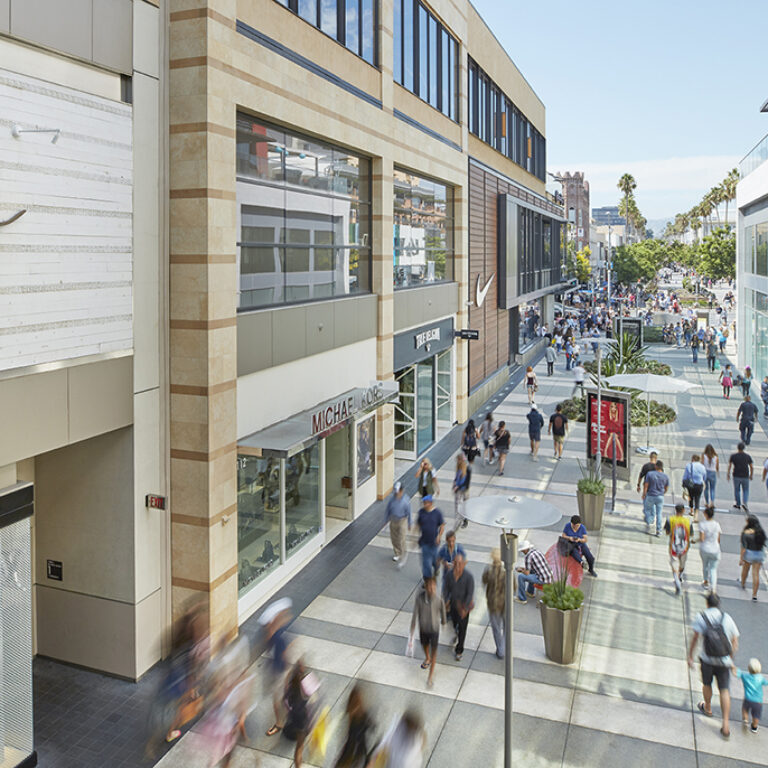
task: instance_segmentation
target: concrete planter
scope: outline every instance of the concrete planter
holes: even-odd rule
[[[575,660],[578,643],[582,613],[582,607],[575,610],[569,610],[565,611],[548,607],[541,602],[540,609],[546,656],[551,660],[560,664],[571,664]]]
[[[598,531],[601,529],[605,504],[605,493],[598,495],[581,493],[577,488],[577,500],[579,515],[588,531]]]

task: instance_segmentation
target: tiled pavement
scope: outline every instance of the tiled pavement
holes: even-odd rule
[[[715,768],[768,764],[760,747],[763,737],[743,734],[738,725],[741,691],[734,684],[733,737],[727,743],[718,735],[718,721],[694,714],[700,688],[697,671],[689,671],[684,659],[691,620],[703,604],[700,561],[694,550],[689,557],[688,578],[682,598],[674,596],[664,541],[645,535],[633,487],[621,484],[616,515],[607,516],[601,535],[591,537],[598,559],[599,579],[587,582],[581,652],[576,664],[564,668],[545,659],[537,607],[515,605],[515,759],[527,766],[646,766],[650,764]],[[455,663],[447,643],[440,646],[434,689],[428,689],[418,660],[403,656],[419,569],[415,542],[411,542],[412,555],[403,570],[394,569],[386,531],[380,531],[329,582],[320,584],[312,602],[305,601],[307,586],[302,586],[298,617],[291,626],[295,650],[321,675],[323,699],[338,717],[354,680],[363,681],[381,730],[409,704],[421,708],[429,735],[425,765],[501,766],[503,743],[503,663],[495,658],[482,590],[478,589],[463,662]],[[736,402],[719,399],[716,381],[703,364],[692,366],[686,353],[654,346],[654,355],[673,364],[676,374],[703,386],[677,399],[679,421],[651,432],[677,490],[689,454],[711,441],[725,462],[737,439],[734,422]],[[564,461],[554,462],[545,439],[539,464],[530,462],[524,426],[525,397],[516,390],[496,408],[496,416],[511,423],[514,442],[504,478],[476,462],[472,494],[506,494],[513,490],[546,495],[567,517],[575,511],[574,487],[579,474],[575,458],[583,456],[584,425],[575,425],[567,441]],[[720,569],[720,593],[743,634],[737,661],[756,655],[768,660],[761,630],[766,625],[766,599],[756,605],[737,586],[738,534],[743,523],[741,515],[732,512],[723,469],[719,489],[724,554]],[[247,722],[251,743],[238,747],[233,766],[290,766],[291,744],[279,738],[268,739],[263,732],[271,722],[270,703],[266,695]],[[159,763],[162,768],[207,766],[204,746],[195,728]],[[496,536],[472,525],[459,533],[477,583]],[[572,386],[559,363],[557,375],[547,379],[540,370],[539,402],[548,414]],[[449,462],[440,471],[445,517],[452,519],[452,504],[447,497],[452,475]],[[555,540],[557,526],[530,532],[529,538],[544,550]],[[750,449],[759,467],[768,449],[765,432],[760,428]],[[752,509],[762,516],[767,510],[764,490],[754,483]],[[331,765],[341,740],[341,727],[332,736],[327,762]],[[366,525],[375,530],[379,524],[368,517]]]

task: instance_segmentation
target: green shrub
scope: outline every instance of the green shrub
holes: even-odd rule
[[[599,480],[592,480],[585,478],[581,478],[577,484],[577,489],[584,494],[591,495],[600,495],[605,493],[605,484]]]
[[[651,415],[650,426],[658,426],[674,422],[676,418],[676,411],[670,406],[651,399],[650,406]],[[586,422],[586,402],[584,398],[576,397],[561,402],[563,413],[569,420],[580,422]],[[642,397],[637,397],[632,400],[630,415],[630,422],[633,427],[647,426],[648,420],[647,401]]]
[[[575,610],[581,607],[584,599],[584,594],[580,589],[567,585],[562,579],[543,586],[542,602],[548,607],[563,610]]]
[[[644,343],[664,343],[662,329],[660,326],[646,326],[643,330],[643,335]]]

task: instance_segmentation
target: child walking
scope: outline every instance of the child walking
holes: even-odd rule
[[[761,663],[756,657],[749,660],[747,673],[733,666],[734,674],[741,679],[744,687],[744,696],[742,708],[742,721],[745,728],[748,724],[752,733],[757,733],[759,721],[762,713],[763,687],[768,685],[768,678],[761,674]],[[751,716],[751,723],[748,721]]]

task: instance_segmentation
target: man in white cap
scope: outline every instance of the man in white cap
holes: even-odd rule
[[[520,546],[520,550],[524,557],[524,566],[516,569],[518,573],[518,591],[514,601],[524,604],[528,602],[527,598],[534,596],[535,585],[552,583],[553,574],[543,554],[534,548],[529,540],[524,540]]]
[[[541,438],[541,430],[544,424],[544,419],[538,408],[538,406],[534,403],[527,415],[529,436],[531,449],[530,453],[533,461],[538,461],[538,454]]]
[[[389,523],[390,536],[394,553],[393,560],[398,563],[398,567],[402,567],[406,561],[407,553],[406,536],[411,527],[411,516],[410,499],[404,492],[402,485],[399,481],[394,484],[393,491],[387,502],[385,523]]]

